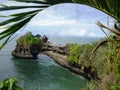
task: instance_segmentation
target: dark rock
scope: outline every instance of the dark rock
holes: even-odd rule
[[[30,59],[36,59],[38,54],[39,54],[40,50],[41,50],[40,47],[41,46],[35,46],[37,45],[33,46],[32,46],[28,49],[25,48],[17,44],[16,48],[15,49],[12,53],[12,55],[16,58]]]

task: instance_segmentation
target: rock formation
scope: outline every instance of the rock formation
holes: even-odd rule
[[[20,58],[33,59],[37,58],[37,56],[41,50],[42,44],[42,40],[40,36],[39,38],[37,34],[37,36],[33,36],[30,31],[29,33],[28,33],[23,36],[22,35],[19,39],[18,38],[16,42],[17,42],[16,48],[15,49],[12,53],[13,56],[17,58]]]

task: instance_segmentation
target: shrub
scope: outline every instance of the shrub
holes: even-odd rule
[[[68,61],[71,65],[75,65],[82,66],[80,65],[84,66],[89,67],[90,61],[89,59],[93,48],[93,46],[89,44],[80,45],[78,44],[71,44],[71,46],[69,45],[70,46],[69,51]]]
[[[1,83],[0,84],[0,90],[23,90],[18,86],[16,85],[17,81],[17,79],[16,78],[12,78],[10,79],[6,79]]]

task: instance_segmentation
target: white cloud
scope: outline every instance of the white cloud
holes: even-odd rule
[[[36,16],[30,24],[30,26],[56,26],[69,25],[77,25],[77,21],[68,19],[63,17],[60,17],[50,13],[51,12],[46,12],[46,11],[42,13],[40,13],[37,17]]]
[[[66,20],[52,19],[45,19],[47,20],[37,21],[31,22],[34,23],[34,26],[55,26],[68,25],[73,25],[77,24],[77,22],[73,20]],[[33,25],[33,24],[32,23],[32,25]]]
[[[84,36],[85,35],[87,31],[85,30],[80,30],[76,28],[70,28],[72,29],[62,31],[58,34],[61,35],[67,35],[70,36],[68,35],[73,36]]]

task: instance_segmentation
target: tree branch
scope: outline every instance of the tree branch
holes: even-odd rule
[[[104,28],[120,36],[120,32],[118,30],[114,29],[112,29],[102,24],[101,22],[97,21],[96,24],[100,27]]]

